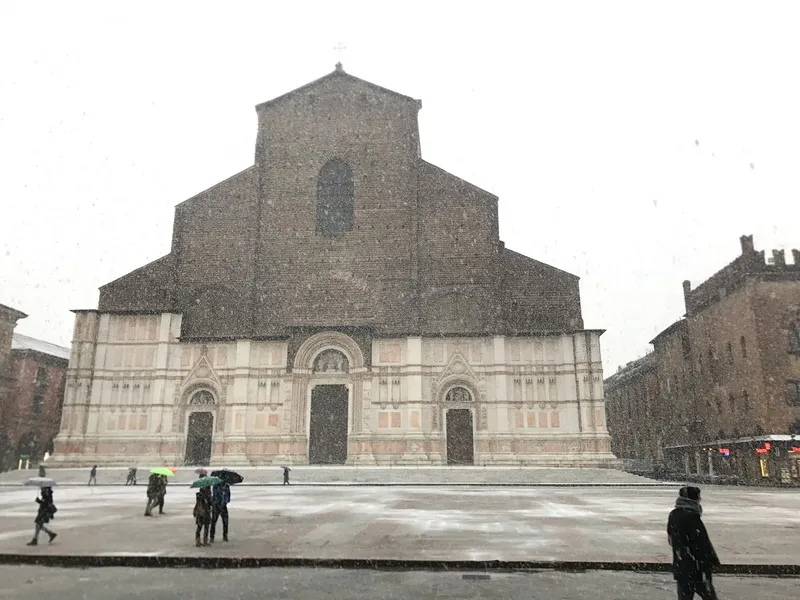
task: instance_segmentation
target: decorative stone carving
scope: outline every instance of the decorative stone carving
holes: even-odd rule
[[[205,389],[201,389],[193,393],[189,401],[189,404],[194,405],[215,405],[215,399],[213,395],[209,390]]]
[[[471,402],[473,399],[471,393],[466,388],[459,386],[450,389],[447,393],[445,399],[446,402],[455,402],[460,403]]]
[[[370,391],[368,390],[363,390],[362,412],[362,426],[364,430],[369,429],[370,423],[370,414],[371,410]]]
[[[329,349],[323,351],[315,357],[312,371],[316,374],[318,373],[331,374],[344,374],[349,372],[349,362],[346,356],[340,351],[333,349]]]

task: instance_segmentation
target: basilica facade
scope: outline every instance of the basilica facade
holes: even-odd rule
[[[214,465],[310,464],[505,465],[601,466],[615,462],[605,424],[599,330],[584,330],[577,277],[507,249],[499,237],[497,197],[421,159],[417,117],[421,102],[347,74],[339,64],[331,74],[259,106],[254,165],[176,206],[171,253],[102,287],[97,309],[77,310],[62,421],[52,460],[64,465],[152,463]]]

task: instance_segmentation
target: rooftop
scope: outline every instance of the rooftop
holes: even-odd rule
[[[41,340],[20,334],[14,333],[12,339],[12,350],[27,350],[34,351],[60,358],[68,360],[70,356],[70,349],[65,347],[60,346]]]

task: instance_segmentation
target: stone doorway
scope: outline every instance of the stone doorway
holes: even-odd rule
[[[321,464],[344,465],[347,459],[348,425],[348,390],[346,385],[317,385],[312,389],[310,410],[309,433],[309,464]]]
[[[213,412],[192,412],[189,417],[186,443],[185,460],[185,464],[190,465],[209,466],[211,459],[213,427]]]
[[[446,448],[448,465],[474,465],[473,419],[471,409],[448,409],[446,415]]]

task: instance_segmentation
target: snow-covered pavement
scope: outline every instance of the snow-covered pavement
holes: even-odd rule
[[[676,496],[676,488],[374,488],[234,487],[231,505],[231,542],[204,548],[194,548],[193,491],[184,485],[170,485],[166,500],[166,515],[144,518],[145,487],[55,487],[55,498],[59,511],[51,526],[60,534],[54,545],[24,546],[32,535],[36,489],[0,487],[0,553],[81,554],[189,555],[214,553],[224,556],[344,558],[512,560],[669,561],[664,522]],[[705,520],[723,563],[800,563],[800,495],[796,491],[706,487],[704,491]]]

